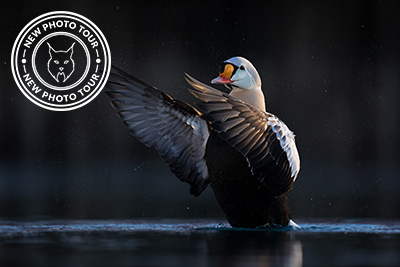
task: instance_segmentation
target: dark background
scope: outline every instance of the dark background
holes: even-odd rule
[[[189,187],[176,178],[154,150],[148,149],[132,137],[110,106],[108,97],[103,93],[89,104],[77,110],[65,112],[56,112],[45,110],[33,104],[22,94],[13,80],[10,63],[11,49],[17,35],[28,22],[46,12],[61,10],[76,12],[92,20],[102,31],[109,43],[114,64],[177,98],[190,102],[194,100],[187,91],[188,86],[183,77],[184,71],[207,83],[217,75],[218,67],[223,60],[238,55],[248,58],[259,70],[269,111],[279,116],[295,132],[301,160],[301,172],[289,197],[293,218],[312,218],[327,217],[342,218],[365,217],[391,218],[400,216],[399,147],[400,122],[399,109],[400,21],[396,1],[306,1],[302,2],[262,1],[195,2],[177,5],[166,2],[69,1],[22,1],[1,10],[0,100],[0,218],[48,217],[53,218],[74,218],[201,217],[224,218],[209,188],[198,198],[189,195]]]

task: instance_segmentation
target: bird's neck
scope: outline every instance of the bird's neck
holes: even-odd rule
[[[242,100],[243,101],[265,112],[266,110],[265,101],[263,93],[261,89],[262,88],[253,89],[249,89],[247,90],[239,88],[233,88],[229,95],[231,95]]]

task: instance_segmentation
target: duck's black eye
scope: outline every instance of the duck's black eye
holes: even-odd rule
[[[242,64],[240,67],[241,70],[245,70],[245,68]]]

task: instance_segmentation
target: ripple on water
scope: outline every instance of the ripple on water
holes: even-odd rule
[[[159,221],[143,220],[139,221],[123,220],[119,221],[113,220],[106,220],[102,221],[94,220],[83,221],[79,220],[67,220],[63,221],[47,221],[27,222],[5,221],[0,222],[0,237],[35,235],[43,233],[60,233],[83,232],[124,232],[128,233],[139,232],[161,232],[182,233],[194,231],[295,231],[301,233],[352,233],[385,234],[400,234],[400,223],[391,221],[385,222],[372,222],[366,223],[350,221],[332,222],[319,222],[313,223],[311,222],[299,223],[300,228],[293,226],[284,227],[275,225],[268,225],[255,229],[248,229],[234,228],[230,227],[228,223],[220,223],[215,221],[203,220],[163,220]]]

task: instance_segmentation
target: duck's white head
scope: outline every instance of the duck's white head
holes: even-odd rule
[[[212,84],[223,84],[231,90],[230,95],[240,99],[264,111],[266,110],[265,105],[265,101],[263,93],[261,89],[261,80],[259,75],[257,71],[250,61],[242,57],[236,56],[238,57],[233,57],[223,62],[220,69],[219,76],[211,81]]]
[[[229,85],[243,89],[247,90],[256,89],[261,89],[261,80],[259,75],[257,71],[250,61],[242,57],[238,56],[237,57],[233,57],[223,62],[220,69],[219,76],[211,81],[212,84],[222,84]]]

